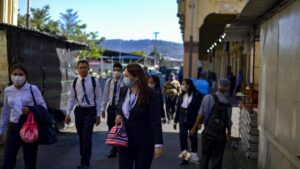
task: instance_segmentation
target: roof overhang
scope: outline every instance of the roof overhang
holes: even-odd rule
[[[204,57],[206,55],[206,51],[215,41],[215,40],[219,38],[224,31],[226,25],[232,23],[237,16],[236,14],[221,14],[211,13],[213,14],[209,14],[205,19],[202,26],[200,27],[199,34],[199,55],[200,57]]]
[[[74,41],[68,40],[64,37],[62,36],[52,35],[47,33],[36,31],[37,30],[28,29],[21,27],[20,27],[13,25],[2,23],[0,23],[0,30],[14,31],[19,32],[23,32],[33,36],[36,36],[50,39],[60,41],[67,44],[69,46],[67,47],[83,50],[89,49],[88,45],[83,43],[76,42]]]
[[[260,22],[266,18],[272,16],[273,12],[289,3],[290,3],[296,0],[249,0],[246,5],[241,12],[236,18],[234,22],[228,27],[225,30],[226,35],[227,35],[225,40],[230,41],[240,41],[244,39],[248,34],[253,27],[255,25],[259,25]]]

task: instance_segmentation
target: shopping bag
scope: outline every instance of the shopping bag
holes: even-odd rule
[[[32,143],[36,141],[37,141],[38,137],[38,128],[37,124],[34,119],[34,116],[32,112],[29,112],[26,122],[22,125],[20,132],[20,136],[23,141],[27,143]]]
[[[107,136],[105,144],[117,147],[128,147],[128,139],[127,134],[125,128],[125,127],[121,122],[121,124],[113,126],[111,130],[109,132]]]

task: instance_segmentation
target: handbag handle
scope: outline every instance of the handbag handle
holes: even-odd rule
[[[30,123],[34,123],[35,122],[34,117],[32,112],[29,112],[27,119],[27,122]]]

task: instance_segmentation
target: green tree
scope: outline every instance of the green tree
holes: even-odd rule
[[[78,29],[85,29],[86,27],[86,25],[85,24],[81,25],[78,24],[81,22],[78,18],[79,18],[78,13],[78,12],[72,10],[74,9],[68,9],[64,12],[66,13],[60,13],[60,17],[61,21],[60,24],[60,28],[64,36],[69,36],[75,34],[73,33],[77,33]]]
[[[51,34],[56,35],[60,34],[59,26],[58,21],[53,21],[50,16],[49,9],[50,11],[50,7],[51,6],[47,5],[41,8],[31,8],[30,10],[31,14],[30,21],[30,28],[34,30]],[[25,27],[26,27],[26,14],[22,15],[19,14],[18,17],[18,26]]]
[[[47,5],[42,8],[43,9],[35,8],[31,8],[30,10],[32,18],[31,16],[30,21],[30,28],[33,29],[40,31],[44,31],[45,28],[47,23],[48,23],[51,18],[49,12],[50,7],[51,6]]]
[[[26,16],[24,15],[20,15],[20,8],[18,11],[18,26],[23,27],[25,27],[26,23]]]

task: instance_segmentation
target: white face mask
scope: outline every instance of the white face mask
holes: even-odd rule
[[[122,76],[122,72],[118,71],[114,71],[113,73],[113,77],[116,78],[120,78]]]
[[[17,76],[11,75],[11,79],[12,81],[15,86],[20,86],[24,84],[25,82],[25,76]]]
[[[181,89],[184,93],[186,90],[186,89],[184,85],[181,85]]]
[[[148,85],[149,87],[154,89],[156,87],[154,86],[156,85],[152,84],[149,83]]]

